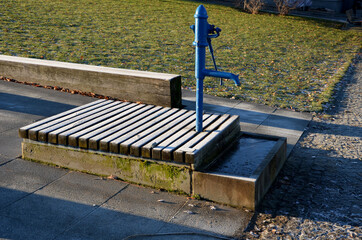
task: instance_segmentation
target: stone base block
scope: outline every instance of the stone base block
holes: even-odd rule
[[[27,139],[24,139],[22,143],[22,155],[24,159],[42,162],[67,168],[94,174],[107,176],[112,175],[118,177],[119,179],[166,190],[183,192],[187,194],[191,194],[191,171],[188,165],[182,164],[167,163],[160,161],[154,161],[147,159],[139,159],[121,155],[68,147],[38,142]]]
[[[244,151],[250,151],[250,147],[247,149],[240,147],[230,154],[235,160],[235,156],[240,156],[233,163],[227,166],[227,162],[220,166],[216,166],[207,171],[201,172],[194,171],[192,176],[193,190],[193,194],[198,194],[203,198],[237,207],[245,207],[254,210],[261,201],[281,169],[286,159],[286,138],[281,138],[261,135],[249,134],[242,134],[240,139],[249,138],[253,140],[260,139],[260,148],[254,143],[255,148],[254,151],[262,154],[258,156],[260,163],[257,164],[255,169],[250,175],[241,173],[236,168],[244,168],[245,162],[255,160],[253,159],[244,159],[249,157]],[[268,142],[271,143],[269,148],[262,149]],[[236,165],[239,158],[239,166]],[[254,156],[257,157],[256,153]]]

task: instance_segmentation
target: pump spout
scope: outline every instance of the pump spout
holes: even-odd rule
[[[203,71],[203,75],[206,76],[221,78],[223,78],[230,79],[234,81],[236,86],[240,86],[239,76],[228,72],[217,71],[205,69]]]

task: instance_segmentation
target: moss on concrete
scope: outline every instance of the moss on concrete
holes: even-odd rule
[[[162,162],[150,161],[119,155],[96,152],[74,148],[42,143],[28,140],[24,140],[22,145],[23,151],[23,158],[30,160],[58,166],[70,169],[98,175],[105,176],[113,175],[118,177],[119,179],[166,190],[182,192],[190,195],[191,183],[190,169],[182,165],[178,166],[170,163]]]

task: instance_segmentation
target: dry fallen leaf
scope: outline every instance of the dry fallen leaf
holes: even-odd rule
[[[108,179],[116,180],[119,178],[117,176],[111,175],[106,178]]]

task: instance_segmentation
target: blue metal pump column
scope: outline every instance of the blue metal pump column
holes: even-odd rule
[[[214,25],[210,25],[207,21],[208,16],[205,7],[201,4],[197,9],[195,15],[195,25],[192,25],[191,28],[195,33],[195,40],[193,44],[196,48],[195,65],[196,89],[196,131],[201,132],[203,128],[202,126],[203,108],[203,81],[206,75],[207,76],[231,79],[234,81],[237,86],[240,86],[238,75],[226,72],[217,71],[205,69],[205,49],[208,45],[211,50],[211,38],[215,38],[219,36],[220,29],[215,27]],[[215,61],[213,66],[216,66]],[[212,51],[209,52],[213,55]]]

